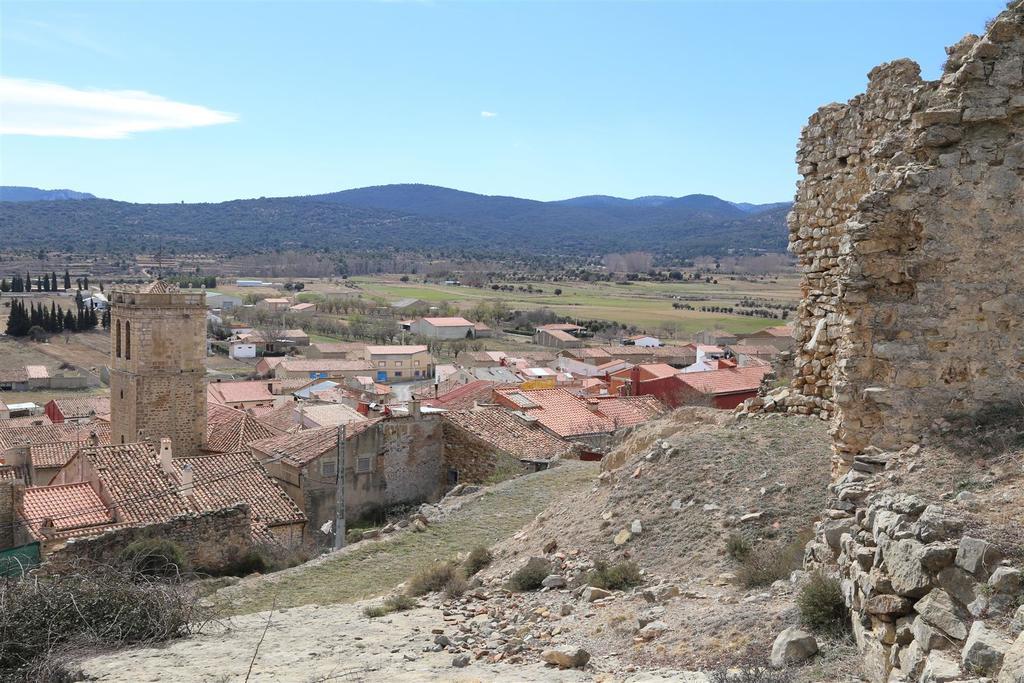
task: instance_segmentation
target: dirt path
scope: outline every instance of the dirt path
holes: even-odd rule
[[[366,541],[293,569],[246,580],[217,594],[224,609],[233,615],[269,610],[274,603],[280,608],[312,604],[324,605],[352,601],[385,594],[417,570],[433,562],[449,559],[478,545],[489,546],[510,536],[532,519],[555,498],[584,490],[592,485],[597,469],[592,463],[564,462],[555,468],[504,482],[466,500],[459,509],[453,511],[421,533],[407,532],[379,541]]]
[[[536,663],[513,665],[478,660],[463,668],[454,668],[450,652],[424,652],[433,642],[432,628],[438,625],[438,610],[426,607],[371,620],[361,615],[361,604],[324,606],[311,605],[272,613],[269,628],[266,613],[236,617],[224,624],[214,625],[200,635],[159,647],[124,651],[91,659],[81,666],[86,679],[112,683],[137,683],[173,680],[201,683],[244,682],[253,654],[257,653],[249,682],[265,682],[378,681],[420,683],[428,681],[524,683],[546,681],[567,682],[605,680],[621,682],[672,681],[679,683],[702,683],[707,680],[699,674],[647,672],[609,678],[596,671],[562,671]],[[257,646],[266,626],[266,635],[257,652]]]

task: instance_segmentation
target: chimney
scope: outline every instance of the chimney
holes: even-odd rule
[[[595,413],[599,411],[600,400],[591,398],[586,400],[587,407],[590,411]]]
[[[98,435],[96,431],[91,431],[89,436],[88,441],[90,447],[95,447],[99,446],[99,439]]]
[[[172,466],[172,440],[169,438],[161,438],[158,455],[158,462],[166,474],[174,474]]]
[[[420,409],[420,401],[416,399],[411,399],[408,403],[408,407],[409,415],[415,418],[419,418],[421,414]]]
[[[635,396],[639,396],[640,374],[640,366],[635,366],[630,370],[631,390],[630,395]]]
[[[180,476],[181,488],[181,492],[190,498],[194,496],[194,475],[192,467],[190,464],[185,464],[181,470]]]
[[[369,409],[370,407],[368,402],[360,400],[356,407],[357,412],[364,416],[369,414]]]

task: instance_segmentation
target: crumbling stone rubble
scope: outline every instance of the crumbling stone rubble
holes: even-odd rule
[[[969,35],[952,47],[940,81],[923,81],[917,64],[904,58],[871,70],[867,90],[845,104],[829,104],[812,115],[801,136],[797,159],[802,178],[790,218],[790,245],[802,269],[802,297],[796,329],[797,354],[791,392],[777,400],[768,395],[764,405],[790,412],[813,413],[832,418],[837,476],[849,469],[855,455],[872,446],[892,450],[910,446],[936,419],[971,414],[1000,403],[1019,401],[1024,395],[1024,266],[1020,257],[1024,235],[1024,3],[1015,0],[989,26],[984,36]]]

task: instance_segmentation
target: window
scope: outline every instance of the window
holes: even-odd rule
[[[357,460],[356,473],[366,473],[370,472],[371,466],[371,457],[358,457]]]
[[[398,360],[400,361],[395,361],[395,367],[402,367],[402,361]]]
[[[383,368],[387,367],[386,366],[386,362],[384,361],[379,361],[378,363],[378,367]]]
[[[414,377],[418,377],[417,378],[421,376],[421,374],[419,370],[415,370],[417,371],[414,371]]]
[[[392,373],[394,377],[400,377],[402,376],[402,372],[400,371],[396,371]]]
[[[122,342],[121,325],[121,321],[117,319],[115,327],[116,329],[116,335],[115,348],[116,357],[119,358],[122,356]]]
[[[325,476],[329,476],[331,477],[336,476],[337,469],[336,466],[336,462],[328,459],[321,460],[321,474]]]
[[[125,325],[125,359],[130,361],[131,357],[131,326],[129,320]]]
[[[419,367],[420,365],[420,361],[418,360],[414,360],[413,362],[413,366],[415,367]]]

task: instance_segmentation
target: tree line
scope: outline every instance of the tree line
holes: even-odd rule
[[[77,311],[66,310],[52,302],[49,307],[34,303],[28,306],[21,300],[13,300],[6,327],[6,334],[13,337],[31,336],[36,339],[44,338],[50,334],[58,334],[62,332],[74,332],[92,330],[101,322],[94,306],[85,306],[80,293],[76,295]],[[103,317],[104,328],[108,326],[108,313],[104,312]]]

